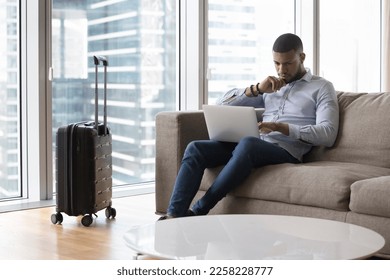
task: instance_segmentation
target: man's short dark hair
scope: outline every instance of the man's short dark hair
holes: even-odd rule
[[[301,40],[297,35],[289,33],[287,33],[278,37],[275,41],[273,46],[273,50],[274,52],[283,53],[293,50],[300,52],[304,51],[303,50],[303,45]]]

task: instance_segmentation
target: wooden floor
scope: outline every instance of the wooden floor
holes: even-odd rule
[[[55,207],[51,207],[5,213],[0,213],[0,260],[30,260],[34,259],[45,260],[64,260],[68,259],[83,260],[123,260],[132,259],[135,253],[125,246],[123,235],[132,226],[140,224],[155,222],[158,217],[154,213],[155,198],[153,194],[143,195],[113,199],[113,206],[117,212],[116,218],[111,220],[106,219],[104,211],[100,211],[90,227],[81,226],[80,217],[71,217],[64,214],[64,220],[62,225],[53,225],[50,219],[51,214],[55,213]]]

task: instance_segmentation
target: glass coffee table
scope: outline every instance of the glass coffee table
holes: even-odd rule
[[[292,259],[305,260],[316,259],[320,260],[361,259],[368,258],[380,250],[385,244],[384,238],[372,230],[356,225],[329,220],[291,216],[265,215],[209,215],[171,219],[160,221],[150,224],[133,227],[124,235],[126,245],[139,254],[161,259],[231,259],[235,260],[248,259],[274,259],[288,260]]]

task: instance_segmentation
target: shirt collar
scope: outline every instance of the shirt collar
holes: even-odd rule
[[[305,68],[306,70],[306,74],[299,80],[303,80],[309,82],[311,81],[313,76],[310,69],[309,68]]]

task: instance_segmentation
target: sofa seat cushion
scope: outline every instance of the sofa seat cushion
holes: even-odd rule
[[[384,217],[390,217],[390,176],[384,176],[375,178],[363,180],[356,182],[351,186],[351,191],[350,208],[353,212]]]
[[[351,185],[355,182],[366,179],[382,176],[390,175],[390,169],[353,163],[322,161],[316,162],[297,164],[286,164],[272,165],[261,168],[255,169],[242,185],[235,189],[231,194],[239,197],[252,198],[264,200],[319,207],[336,210],[345,211],[349,211],[350,191]],[[210,186],[222,168],[206,169],[201,185],[201,190],[207,190]]]

